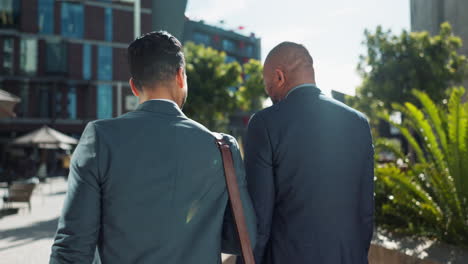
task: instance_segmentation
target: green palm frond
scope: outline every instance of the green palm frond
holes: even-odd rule
[[[403,124],[394,124],[387,113],[378,116],[398,128],[416,155],[416,159],[403,159],[408,164],[403,171],[398,168],[397,164],[388,164],[376,168],[378,192],[385,195],[378,198],[380,212],[392,219],[398,219],[397,223],[406,227],[410,230],[420,230],[417,226],[422,226],[424,230],[447,242],[468,245],[468,103],[462,103],[462,99],[465,91],[462,87],[451,89],[451,95],[447,105],[437,105],[424,92],[412,91],[421,104],[421,109],[410,103],[392,105],[394,111],[400,111],[403,116]],[[399,158],[404,157],[403,153],[399,153],[398,149],[394,149],[383,140],[376,140],[376,147],[392,151]]]
[[[450,151],[451,159],[449,160],[450,172],[453,178],[459,193],[466,193],[466,187],[464,186],[467,171],[463,172],[463,167],[462,163],[468,162],[468,160],[464,160],[466,151],[467,121],[468,121],[464,106],[461,101],[462,96],[464,92],[463,88],[453,89],[448,105],[448,130],[449,140],[451,144]]]
[[[420,162],[425,163],[427,162],[424,153],[419,145],[419,144],[414,136],[410,133],[409,129],[392,121],[389,115],[385,113],[379,113],[378,116],[382,119],[388,122],[395,127],[399,129],[400,132],[408,142],[412,148],[413,148],[416,153],[416,159]]]
[[[434,102],[430,98],[426,93],[417,90],[413,90],[413,95],[419,100],[428,116],[431,123],[433,127],[436,132],[441,145],[445,156],[448,154],[447,139],[446,133],[445,133],[441,116],[438,108]]]
[[[377,151],[388,151],[392,153],[399,159],[405,160],[406,158],[405,154],[397,147],[386,139],[382,138],[379,138],[375,140],[374,147],[376,150]]]
[[[431,221],[435,224],[443,219],[443,213],[434,200],[419,184],[411,180],[397,168],[389,166],[391,167],[377,168],[376,173],[377,177],[385,182],[392,190],[390,202],[399,207],[405,207],[413,212],[413,215],[419,215],[423,218]]]
[[[419,129],[417,131],[422,138],[424,142],[423,147],[426,151],[429,156],[431,157],[433,162],[437,165],[439,169],[443,170],[447,168],[447,165],[445,161],[445,158],[440,148],[437,140],[433,130],[427,119],[425,117],[424,113],[411,103],[404,103],[407,109],[409,114],[408,118],[412,120],[416,124],[417,124]]]

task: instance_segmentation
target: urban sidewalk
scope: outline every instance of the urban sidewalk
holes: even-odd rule
[[[20,203],[15,203],[13,207],[21,207],[17,214],[4,216],[0,218],[0,263],[17,264],[33,264],[48,263],[51,247],[56,230],[59,217],[66,191],[66,181],[62,178],[55,178],[44,184],[40,184],[36,188],[32,197],[32,210],[29,212],[26,204]],[[5,189],[0,190],[0,196],[3,197]],[[4,208],[2,202],[0,202],[0,208]]]
[[[17,214],[0,217],[0,264],[39,264],[48,263],[54,235],[56,231],[58,220],[65,196],[67,186],[64,178],[55,178],[45,184],[41,184],[35,190],[32,199],[32,211],[29,212],[26,204],[14,204],[14,207],[22,207]],[[227,255],[222,255],[223,264],[234,264],[233,258],[231,258]],[[0,198],[4,196],[4,190],[0,188]],[[3,208],[2,199],[0,200],[0,208]]]

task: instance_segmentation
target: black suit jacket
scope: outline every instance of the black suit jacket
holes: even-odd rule
[[[250,121],[247,135],[245,159],[248,188],[254,203],[258,225],[257,245],[255,251],[257,264],[269,263],[292,264],[318,263],[322,264],[355,263],[367,263],[367,256],[373,230],[373,184],[374,180],[373,167],[373,148],[370,130],[367,119],[360,113],[335,100],[324,96],[317,87],[311,85],[293,90],[285,100],[257,113]]]

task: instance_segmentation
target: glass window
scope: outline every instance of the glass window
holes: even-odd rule
[[[21,113],[19,114],[23,117],[25,117],[26,116],[28,111],[29,97],[29,86],[27,82],[21,82],[20,87],[21,87],[20,98],[21,96],[20,109]]]
[[[20,1],[16,0],[0,0],[0,28],[14,28],[18,26],[19,25]]]
[[[55,109],[56,115],[58,118],[62,118],[62,99],[63,93],[61,91],[57,91],[55,94]]]
[[[249,57],[253,57],[254,49],[253,45],[249,45],[251,44],[247,45],[246,50],[246,55]]]
[[[99,46],[98,49],[98,79],[101,80],[112,80],[112,47],[108,46]]]
[[[198,44],[202,44],[209,45],[211,44],[211,40],[210,36],[204,33],[196,32],[194,32],[193,35],[193,41]]]
[[[14,40],[11,38],[5,38],[3,41],[3,72],[9,74],[13,74],[14,62],[13,57],[14,59]]]
[[[66,43],[59,41],[46,41],[46,73],[67,73],[67,52]]]
[[[235,57],[227,55],[225,59],[225,60],[227,63],[231,63],[237,61],[237,59]]]
[[[55,93],[55,108],[56,116],[60,118],[63,118],[76,119],[77,114],[76,89],[73,85],[68,88],[68,92],[65,92],[59,91]],[[65,113],[65,109],[66,111],[66,115],[64,115]],[[67,107],[64,109],[63,106]],[[64,100],[65,100],[65,104],[64,105]]]
[[[233,40],[225,39],[222,42],[223,50],[230,52],[235,52],[236,50],[236,44]]]
[[[112,86],[109,84],[102,84],[97,86],[97,118],[100,119],[107,118],[111,118],[113,114],[113,102],[112,104],[113,99]]]
[[[91,44],[84,44],[83,47],[83,79],[88,80],[92,79],[91,78],[92,73],[91,68],[92,49],[92,48]]]
[[[69,87],[68,96],[68,114],[70,119],[76,119],[77,117],[77,101],[76,88],[72,86],[73,87]]]
[[[84,26],[84,9],[82,4],[63,2],[61,12],[61,34],[66,37],[77,38],[83,38]]]
[[[38,18],[39,32],[45,34],[53,34],[54,32],[54,0],[39,0],[38,3]]]
[[[113,35],[113,17],[112,8],[105,8],[105,40],[108,41],[112,41]]]
[[[37,39],[21,39],[20,46],[20,71],[25,74],[31,75],[36,73],[37,69],[37,53],[38,49],[37,44]]]
[[[43,86],[39,88],[39,101],[38,105],[39,109],[39,117],[43,118],[47,118],[51,117],[51,110],[52,108],[50,102],[51,104],[50,92],[48,87],[47,86]]]

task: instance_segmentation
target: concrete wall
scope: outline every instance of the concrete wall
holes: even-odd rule
[[[430,264],[442,264],[431,260],[426,260],[420,259],[406,255],[396,250],[387,249],[381,246],[376,245],[372,245],[369,254],[369,263],[372,264]]]
[[[453,28],[454,34],[461,37],[464,41],[463,52],[468,55],[468,1],[464,0],[411,0],[411,31],[421,31],[425,30],[434,35],[439,32],[440,24],[446,21],[450,22]]]
[[[438,33],[441,23],[447,21],[452,25],[454,34],[462,38],[463,44],[460,52],[468,57],[468,0],[411,0],[411,31],[421,31],[425,30],[434,35]],[[462,84],[468,89],[468,80]],[[465,95],[464,101],[468,100],[468,91]]]
[[[454,33],[462,38],[464,44],[462,48],[462,52],[466,55],[468,55],[468,1],[464,0],[445,0],[444,17],[444,21],[448,21],[452,24]]]
[[[428,31],[432,34],[437,34],[442,18],[443,11],[441,7],[442,6],[440,0],[411,0],[411,31]]]

